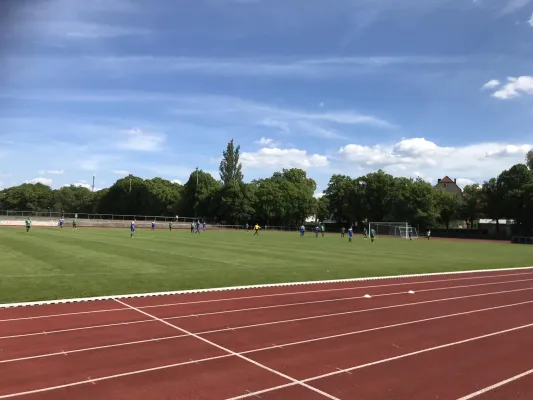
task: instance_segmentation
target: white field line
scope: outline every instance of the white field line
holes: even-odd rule
[[[317,376],[300,380],[305,383],[342,374],[369,367],[421,354],[442,349],[491,337],[533,327],[533,323],[532,323],[516,327],[487,334],[446,344],[424,349],[401,355],[367,363],[349,368],[343,369]],[[238,400],[251,397],[256,397],[262,394],[293,386],[296,384],[294,383],[288,383],[288,384],[272,387],[261,391],[251,392],[245,395],[234,397],[226,400]]]
[[[186,365],[193,364],[232,357],[232,353],[223,355],[211,357],[155,367],[95,378],[49,387],[4,395],[0,395],[0,399],[10,398],[62,389],[124,377],[173,368]],[[494,336],[527,328],[532,327],[533,323],[466,339],[433,347],[424,349],[398,356],[384,359],[346,369],[340,369],[334,372],[301,380],[304,382],[315,380],[372,366],[432,351]],[[288,384],[270,388],[257,392],[250,393],[246,395],[232,398],[231,400],[257,396],[261,394],[291,386],[296,385],[296,383],[290,383]],[[270,347],[243,352],[240,354],[246,354],[273,349],[279,348],[280,346],[287,347],[292,344],[286,344],[284,345],[275,345]],[[318,340],[325,340],[329,338],[322,338],[320,339],[312,339],[300,342],[294,342],[293,345],[310,342]],[[372,330],[386,329],[379,327]],[[351,333],[356,334],[357,332]]]
[[[281,296],[344,290],[353,290],[388,287],[402,285],[407,285],[461,281],[467,279],[475,279],[494,278],[524,275],[533,275],[530,273],[521,274],[501,275],[480,278],[476,277],[418,282],[410,282],[397,284],[383,285],[333,289],[327,289],[323,290],[261,295],[227,299],[198,301],[179,303],[171,303],[160,305],[140,306],[136,308],[142,309],[174,306],[216,302],[232,300],[243,300],[253,298],[264,298],[274,296]],[[208,313],[194,314],[172,317],[173,318],[185,318],[193,316],[211,315],[235,312],[248,311],[270,308],[275,308],[316,303],[341,301],[359,298],[362,296],[352,296],[343,298],[333,299],[317,300],[305,302],[287,303],[249,308],[228,310]],[[0,319],[0,323],[25,320],[31,320],[97,313],[131,311],[127,308],[113,308],[109,309],[86,311],[68,313],[52,314],[40,316],[22,317],[4,319]],[[507,281],[501,281],[458,286],[422,289],[416,291],[422,292],[460,288],[502,284],[531,281],[533,278]],[[374,295],[374,297],[403,294],[407,292],[394,292],[389,294],[382,294]]]
[[[287,347],[293,345],[358,334],[373,331],[430,321],[481,312],[488,311],[517,306],[533,303],[533,300],[468,311],[411,321],[357,331],[322,337],[280,345],[254,350],[242,352],[244,354],[275,348],[281,346]],[[53,356],[110,348],[174,339],[188,336],[184,335],[167,336],[142,340],[78,349],[18,358],[14,359],[1,360],[0,364],[6,363]],[[203,335],[217,333],[232,330],[237,330],[255,327],[284,323],[296,322],[313,318],[321,318],[331,316],[329,315],[318,315],[320,316],[302,318],[289,320],[275,321],[266,323],[207,331],[200,332],[196,332],[197,335]],[[398,306],[390,306],[388,307],[348,312],[351,314],[400,307]],[[443,300],[430,300],[432,301],[410,304],[411,305],[429,303]],[[460,298],[446,299],[449,300],[462,299]],[[151,322],[154,320],[146,320]],[[465,296],[467,298],[472,296]]]
[[[127,304],[118,299],[114,299],[119,303],[132,309],[146,316],[162,323],[183,333],[199,340],[226,353],[237,357],[269,372],[290,381],[294,384],[302,386],[331,400],[340,400],[340,399],[312,386],[302,382],[283,373],[266,366],[239,353],[237,353],[227,348],[217,344],[207,339],[168,322],[135,307]]]
[[[29,302],[0,304],[0,308],[6,308],[45,305],[84,302],[102,300],[109,300],[145,297],[163,296],[172,295],[213,292],[249,289],[254,289],[293,286],[301,286],[319,284],[345,283],[378,280],[396,280],[410,278],[441,276],[471,274],[485,274],[494,272],[520,271],[533,269],[533,266],[526,267],[491,269],[444,272],[413,274],[385,276],[354,278],[346,279],[282,283],[255,285],[202,289],[146,293],[135,294],[117,295],[66,299]]]
[[[524,372],[490,386],[482,389],[478,391],[462,397],[457,400],[469,400],[500,387],[529,375],[533,374],[533,369]]]
[[[197,334],[204,334],[257,327],[315,319],[360,313],[383,310],[394,308],[399,308],[431,303],[469,298],[501,294],[505,294],[517,292],[533,290],[533,287],[524,288],[493,292],[483,293],[471,295],[458,296],[449,298],[429,300],[420,302],[408,303],[358,310],[349,311],[326,314],[322,314],[285,320],[279,320],[249,325],[230,327],[222,329],[200,332]],[[142,323],[153,322],[152,318],[147,320],[91,326],[38,332],[4,336],[0,337],[0,339],[9,339],[45,335],[56,333],[60,333],[90,329],[102,328],[114,326],[127,325]],[[184,317],[169,317],[161,319],[166,320],[170,320]]]

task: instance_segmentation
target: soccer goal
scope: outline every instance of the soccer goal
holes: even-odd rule
[[[418,238],[418,232],[416,228],[411,226],[406,222],[370,222],[368,225],[368,230],[374,229],[376,236],[383,235],[400,238],[407,239],[411,238],[415,239]]]

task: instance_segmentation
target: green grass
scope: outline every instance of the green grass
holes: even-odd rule
[[[309,231],[303,239],[298,233],[262,232],[255,238],[252,232],[234,231],[209,231],[200,235],[191,235],[188,231],[140,230],[132,240],[128,230],[104,229],[61,229],[34,228],[28,235],[23,228],[0,228],[0,303],[120,294],[298,281],[321,280],[417,273],[530,266],[533,262],[531,247],[498,243],[455,242],[420,239],[412,242],[398,239],[379,239],[373,244],[357,235],[352,243],[335,233],[318,239]]]

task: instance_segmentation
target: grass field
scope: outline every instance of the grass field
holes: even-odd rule
[[[103,229],[81,229],[35,228],[28,234],[21,228],[0,228],[0,303],[189,289],[298,281],[320,280],[417,273],[529,266],[533,264],[532,247],[500,243],[460,242],[420,239],[413,241],[379,238],[373,244],[357,235],[352,243],[338,234],[330,234],[318,239],[309,231],[303,239],[298,233],[262,232],[255,238],[252,232],[236,231],[209,231],[200,235],[191,235],[189,231],[139,230],[133,239],[129,237],[129,230]]]

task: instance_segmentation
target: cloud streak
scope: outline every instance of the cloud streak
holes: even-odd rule
[[[9,57],[6,63],[14,68],[35,64],[36,62],[43,67],[42,75],[60,70],[66,71],[107,73],[113,75],[119,72],[123,76],[170,75],[194,75],[250,77],[261,76],[275,78],[315,79],[376,73],[396,67],[427,67],[466,63],[468,57],[414,56],[416,55],[390,56],[377,56],[304,58],[285,57],[265,58],[209,58],[150,56],[107,56],[93,57],[89,56],[73,57]],[[83,29],[73,30],[66,27],[60,31],[72,38],[89,38],[95,35],[109,35],[122,33],[121,28],[115,28],[115,32],[104,27],[87,27]]]

